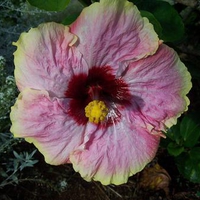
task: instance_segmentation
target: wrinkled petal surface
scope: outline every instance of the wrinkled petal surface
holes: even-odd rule
[[[152,160],[157,150],[159,142],[159,136],[152,135],[148,133],[144,128],[138,127],[133,124],[128,123],[124,117],[121,122],[105,130],[101,129],[92,134],[90,140],[86,144],[84,150],[78,150],[73,153],[70,157],[72,163],[75,170],[78,171],[85,180],[90,181],[93,179],[100,182],[105,185],[112,184],[120,185],[119,184],[127,183],[128,177],[142,170],[146,164]]]
[[[49,91],[53,95],[59,97],[63,97],[67,87],[70,77],[78,72],[85,71],[87,72],[87,67],[80,53],[76,51],[77,50],[71,46],[77,41],[77,37],[69,32],[69,27],[60,24],[54,23],[46,23],[38,26],[38,28],[33,28],[27,33],[22,33],[18,41],[13,44],[17,46],[17,49],[14,54],[15,72],[15,77],[17,85],[20,91],[27,87],[37,89],[45,90]]]
[[[85,126],[79,126],[67,115],[68,107],[68,102],[65,100],[55,98],[51,99],[49,96],[48,92],[28,89],[26,89],[20,93],[18,98],[15,104],[12,108],[11,113],[11,118],[12,124],[11,131],[15,137],[21,137],[25,138],[28,142],[33,143],[45,157],[46,162],[52,164],[56,165],[65,163],[69,161],[69,154],[81,144],[84,136]]]
[[[122,61],[133,59],[135,60],[146,56],[154,53],[158,47],[158,39],[157,35],[154,30],[152,24],[150,24],[146,18],[142,18],[136,6],[129,2],[125,0],[102,0],[98,3],[95,3],[88,7],[84,9],[78,18],[70,27],[71,27],[70,31],[79,37],[79,44],[77,47],[83,55],[89,66],[101,66],[109,64],[114,67]]]
[[[107,130],[100,129],[90,136],[84,150],[77,150],[69,157],[73,165],[74,169],[80,173],[82,177],[89,181],[92,179],[100,181],[103,184],[121,184],[126,182],[128,177],[142,170],[146,164],[152,160],[156,153],[162,131],[176,123],[177,117],[188,108],[189,101],[186,95],[191,88],[191,77],[186,68],[177,55],[173,50],[165,45],[161,45],[156,54],[140,60],[129,63],[126,74],[121,75],[129,86],[130,92],[132,97],[130,106],[117,106],[122,117],[121,121],[106,129]]]
[[[137,99],[133,100],[135,107],[136,112],[133,110],[132,112],[128,110],[126,115],[128,120],[142,119],[150,129],[161,130],[165,131],[166,126],[168,128],[175,124],[178,117],[185,111],[186,111],[189,103],[189,99],[185,96],[191,88],[191,77],[184,64],[180,60],[178,56],[174,50],[163,44],[159,48],[157,52],[153,55],[135,62],[130,63],[127,73],[123,77],[123,78],[129,86],[130,91],[133,96],[140,97],[141,102]]]
[[[127,182],[128,177],[140,171],[152,160],[156,153],[162,132],[176,123],[177,118],[187,109],[189,101],[186,95],[191,88],[191,77],[186,68],[177,55],[173,50],[160,42],[152,26],[146,18],[142,18],[136,6],[126,0],[101,0],[83,10],[77,20],[68,27],[60,24],[52,23],[41,24],[38,28],[33,28],[27,33],[23,33],[15,44],[18,48],[14,54],[16,84],[21,92],[15,104],[11,109],[10,117],[12,122],[11,132],[17,137],[23,137],[29,142],[34,144],[44,156],[47,163],[57,165],[67,163],[72,163],[75,170],[80,173],[83,178],[88,181],[94,180],[99,181],[104,185],[113,184],[119,185]],[[88,122],[84,114],[85,105],[93,98],[102,99],[108,107],[109,111],[105,124],[93,124]],[[112,74],[100,69],[111,69]],[[82,119],[84,123],[79,123]]]

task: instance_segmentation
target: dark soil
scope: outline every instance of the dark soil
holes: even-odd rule
[[[195,200],[200,199],[199,195],[200,189],[200,184],[194,184],[182,178],[174,164],[173,158],[171,157],[164,151],[159,150],[158,155],[151,164],[150,164],[141,172],[129,178],[128,183],[118,186],[113,185],[105,186],[102,185],[98,182],[87,182],[81,178],[79,174],[74,171],[71,165],[53,166],[49,165],[44,162],[43,157],[40,153],[36,153],[36,158],[40,161],[31,168],[27,168],[23,170],[19,176],[20,178],[18,184],[8,185],[3,188],[0,192],[0,200],[72,200]],[[142,175],[145,170],[155,165],[155,163],[159,163],[170,176],[171,178],[168,189],[169,192],[166,192],[165,188],[158,189],[158,188],[145,187],[141,187],[142,181],[148,182],[148,180],[142,180]],[[149,180],[154,181],[153,173],[148,173]]]

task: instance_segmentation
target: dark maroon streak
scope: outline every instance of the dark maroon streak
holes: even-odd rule
[[[113,103],[122,105],[123,106],[128,106],[130,103],[131,96],[128,89],[128,85],[121,79],[117,79],[112,73],[112,69],[108,65],[104,67],[93,67],[89,70],[88,74],[81,74],[73,76],[69,83],[68,88],[65,94],[67,98],[71,98],[70,104],[69,115],[79,124],[83,125],[87,123],[89,118],[85,117],[85,112],[84,110],[88,103],[97,98],[104,101],[104,102],[109,104],[109,107]]]

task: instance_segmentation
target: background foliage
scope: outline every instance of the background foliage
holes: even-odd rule
[[[136,4],[141,12],[142,16],[147,17],[154,27],[160,38],[166,43],[177,51],[190,72],[192,76],[193,87],[189,95],[191,103],[187,112],[179,119],[177,124],[168,130],[167,134],[167,139],[162,139],[158,153],[154,161],[147,167],[148,173],[142,172],[131,178],[127,184],[118,187],[110,186],[105,187],[97,183],[85,183],[73,170],[70,165],[55,167],[46,164],[43,159],[42,155],[32,145],[28,144],[22,139],[13,138],[9,131],[10,125],[9,115],[11,106],[13,105],[18,94],[13,75],[13,53],[16,48],[12,46],[12,42],[17,40],[21,32],[27,31],[30,27],[34,27],[43,22],[52,21],[62,23],[67,25],[73,22],[78,16],[83,8],[96,1],[86,0],[64,0],[60,1],[50,0],[46,1],[32,0],[4,0],[0,2],[0,199],[55,199],[80,199],[81,194],[83,199],[115,199],[147,199],[153,197],[150,199],[199,199],[200,195],[200,96],[200,31],[200,6],[197,1],[193,0],[189,1],[173,0],[164,1],[160,0],[130,0]],[[184,191],[189,191],[184,196],[180,196],[180,187]],[[147,180],[153,179],[151,184],[143,184]],[[165,170],[156,164],[162,165],[166,170]],[[41,190],[47,192],[41,195]],[[18,192],[16,197],[16,186]],[[141,189],[142,185],[146,188]],[[31,190],[34,185],[34,191]],[[164,193],[160,192],[161,189]]]

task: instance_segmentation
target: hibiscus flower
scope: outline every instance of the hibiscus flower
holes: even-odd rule
[[[128,177],[142,170],[155,156],[159,143],[160,138],[166,130],[176,123],[178,117],[187,109],[189,101],[186,95],[191,87],[190,75],[175,51],[164,44],[160,41],[152,26],[146,18],[142,18],[136,6],[125,0],[102,0],[84,9],[76,21],[69,26],[55,23],[44,23],[26,33],[22,33],[18,41],[14,43],[17,47],[14,57],[16,83],[20,92],[17,100],[11,111],[11,118],[12,124],[11,131],[15,137],[23,137],[29,142],[34,144],[44,156],[47,163],[54,165],[72,163],[73,167],[87,181],[96,180],[104,184],[121,184],[127,182]]]

